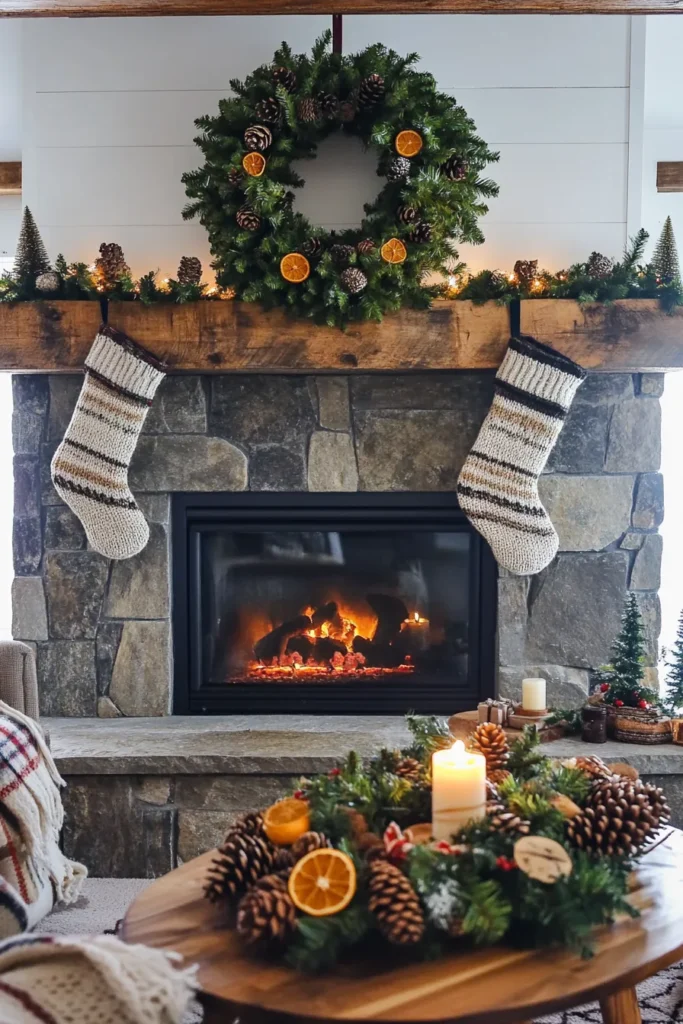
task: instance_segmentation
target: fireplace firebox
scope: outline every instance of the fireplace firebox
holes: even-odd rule
[[[201,494],[174,494],[172,505],[174,712],[178,714],[235,713],[339,713],[402,714],[411,709],[424,713],[447,713],[468,708],[494,692],[496,567],[490,551],[464,517],[453,494],[307,494],[303,493]]]

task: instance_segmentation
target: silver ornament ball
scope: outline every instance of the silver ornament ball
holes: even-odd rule
[[[48,271],[38,275],[35,280],[35,284],[36,290],[42,293],[51,293],[59,290],[61,283],[61,278],[59,274],[54,271]]]

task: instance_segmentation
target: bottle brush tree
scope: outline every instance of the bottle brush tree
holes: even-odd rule
[[[652,264],[654,271],[664,284],[680,283],[680,267],[671,217],[667,216],[658,242],[653,255]]]
[[[37,276],[48,271],[50,267],[49,258],[34,218],[29,208],[25,207],[16,251],[13,275],[17,282],[25,286],[32,287]]]
[[[644,675],[645,633],[642,618],[635,595],[631,593],[627,598],[619,632],[612,646],[610,663],[599,670],[598,678],[605,702],[618,707],[636,707],[644,709],[658,703],[658,694],[643,684]]]
[[[662,702],[665,709],[672,717],[680,717],[683,710],[683,612],[681,612],[678,623],[676,639],[671,649],[668,653],[666,682],[667,686],[667,692]]]

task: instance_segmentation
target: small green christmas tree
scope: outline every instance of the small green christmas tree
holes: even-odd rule
[[[644,671],[643,667],[645,650],[645,633],[642,619],[635,595],[631,592],[627,599],[621,622],[621,629],[612,647],[610,664],[599,670],[598,677],[605,702],[617,706],[636,707],[645,708],[658,702],[658,696],[655,691],[643,685]]]
[[[652,266],[660,280],[666,284],[680,283],[680,268],[675,238],[671,219],[669,215],[665,222],[652,259]]]
[[[667,692],[663,702],[666,712],[673,717],[680,717],[683,706],[683,612],[681,612],[678,623],[676,639],[671,649],[668,653],[667,666],[668,670],[666,678]]]
[[[13,272],[15,278],[20,284],[33,286],[36,277],[50,269],[50,265],[48,255],[33,216],[29,208],[25,206],[17,247]]]

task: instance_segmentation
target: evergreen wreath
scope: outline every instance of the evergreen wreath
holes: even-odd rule
[[[474,123],[452,97],[437,90],[433,76],[413,69],[419,58],[414,52],[405,58],[377,43],[352,56],[329,52],[330,31],[315,43],[311,55],[293,53],[285,42],[274,55],[273,63],[256,69],[244,82],[230,81],[235,97],[220,101],[218,115],[199,118],[195,123],[202,133],[195,141],[205,156],[204,166],[182,176],[190,202],[182,213],[186,219],[197,216],[208,231],[219,286],[234,289],[237,299],[287,309],[296,315],[341,328],[350,321],[381,320],[384,313],[406,306],[425,308],[440,289],[425,283],[431,274],[458,272],[456,242],[482,243],[483,236],[477,222],[487,211],[485,200],[498,194],[496,183],[480,175],[486,165],[498,158],[475,133]],[[387,180],[374,202],[367,204],[360,229],[337,232],[315,227],[293,208],[294,190],[305,182],[292,168],[293,161],[315,158],[318,143],[339,131],[379,150],[377,174]]]

